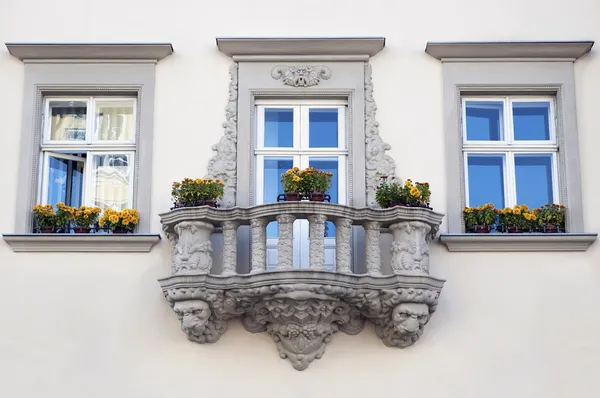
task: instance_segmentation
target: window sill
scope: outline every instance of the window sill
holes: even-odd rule
[[[448,251],[461,252],[523,252],[546,251],[586,251],[591,244],[596,240],[598,233],[566,233],[548,234],[538,233],[516,234],[501,233],[481,234],[458,234],[448,233],[440,235],[440,242],[447,246]]]
[[[149,252],[154,245],[160,241],[161,237],[157,234],[125,234],[121,235],[107,234],[31,234],[2,234],[3,238],[11,247],[14,252]]]

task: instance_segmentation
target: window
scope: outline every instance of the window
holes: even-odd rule
[[[332,186],[329,192],[333,203],[346,204],[346,174],[348,151],[346,144],[346,101],[321,101],[299,100],[264,101],[256,100],[256,118],[257,122],[255,152],[256,172],[256,197],[254,201],[258,204],[276,202],[278,195],[284,193],[280,178],[286,170],[295,166],[301,168],[312,167],[333,173]],[[304,220],[296,220],[294,224],[294,268],[308,268],[308,222]],[[277,267],[277,239],[278,235],[277,222],[267,225],[267,267]],[[335,268],[335,225],[331,222],[327,222],[325,228],[326,267],[331,269]]]
[[[467,206],[475,207],[489,202],[500,208],[525,204],[532,208],[538,207],[548,203],[559,203],[557,161],[559,149],[556,136],[555,101],[553,97],[521,96],[487,97],[466,96],[462,98],[463,126],[463,147],[465,182],[465,201]]]
[[[70,97],[53,96],[44,98],[41,148],[42,174],[38,202],[53,204],[60,202],[73,206],[87,205],[120,210],[133,207],[134,165],[136,150],[136,127],[137,101],[136,97],[113,97],[109,96],[87,97],[76,96]]]

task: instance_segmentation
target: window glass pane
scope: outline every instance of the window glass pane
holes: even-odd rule
[[[525,204],[531,208],[539,207],[545,204],[553,203],[552,164],[552,154],[528,154],[526,155],[515,155],[515,168],[516,180],[517,200],[518,204]]]
[[[514,102],[512,105],[514,129],[514,140],[550,140],[550,102]]]
[[[264,160],[264,178],[263,199],[263,203],[273,203],[277,201],[277,196],[283,193],[283,184],[280,182],[282,173],[283,174],[289,169],[293,167],[293,158],[267,157]],[[277,222],[270,222],[267,227],[267,238],[278,238],[278,233]]]
[[[492,203],[498,208],[505,208],[504,193],[504,172],[503,168],[504,160],[504,155],[476,155],[470,154],[468,157],[468,174],[469,206],[474,207],[480,206],[487,203]]]
[[[309,109],[309,148],[338,148],[338,108],[327,109],[317,108]]]
[[[289,108],[284,109],[280,108],[266,108],[264,111],[265,120],[264,147],[284,147],[288,148],[293,147],[293,109]]]
[[[339,183],[338,158],[309,158],[309,166],[324,171],[333,173],[331,188],[328,193],[331,197],[331,203],[339,203]],[[325,237],[335,237],[335,223],[328,221],[325,226]]]
[[[466,128],[467,140],[490,141],[499,141],[504,140],[503,123],[503,102],[499,101],[466,101]]]
[[[92,155],[92,172],[91,195],[92,205],[97,206],[103,209],[108,208],[119,210],[132,207],[130,192],[130,185],[133,181],[132,175],[133,167],[131,155],[125,154],[102,154],[102,155]]]
[[[86,139],[87,101],[73,101],[53,100],[49,102],[50,124],[50,140],[82,141]]]
[[[96,140],[103,140],[126,141],[133,141],[135,136],[134,115],[134,100],[119,101],[115,100],[98,100],[96,103]]]
[[[80,207],[82,198],[83,176],[84,165],[83,161],[78,161],[49,156],[48,159],[48,181],[46,203],[54,205],[60,201],[70,206]]]

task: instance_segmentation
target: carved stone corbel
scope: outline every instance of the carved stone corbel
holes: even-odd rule
[[[181,322],[181,330],[185,333],[189,340],[199,343],[213,343],[219,340],[220,336],[227,330],[227,321],[215,319],[207,302],[200,300],[187,300],[175,302],[173,308]]]
[[[423,333],[423,329],[429,320],[430,314],[428,305],[423,303],[415,303],[410,302],[399,304],[394,308],[389,318],[377,321],[375,329],[377,334],[382,340],[386,346],[402,348],[406,348],[416,342]]]

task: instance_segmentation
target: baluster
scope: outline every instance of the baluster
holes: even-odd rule
[[[234,221],[224,221],[222,224],[223,250],[223,264],[222,275],[232,275],[236,273],[237,263],[237,230],[239,226],[239,223]]]
[[[381,267],[380,250],[380,235],[381,223],[379,222],[371,221],[364,224],[365,232],[365,239],[366,265],[367,273],[377,275],[381,274],[380,267]]]
[[[278,250],[278,269],[293,269],[293,224],[296,218],[292,215],[286,214],[281,214],[276,217],[279,229],[278,244],[277,246]]]
[[[342,273],[351,273],[351,255],[352,221],[351,219],[343,218],[335,219],[336,233],[336,271]]]
[[[309,231],[310,235],[309,240],[309,269],[318,270],[323,270],[325,262],[324,236],[325,228],[325,223],[327,219],[326,215],[315,214],[307,217],[309,224]]]
[[[266,271],[266,232],[267,220],[260,218],[250,220],[251,238],[252,245],[251,254],[252,255],[251,262],[251,273],[262,272]]]

